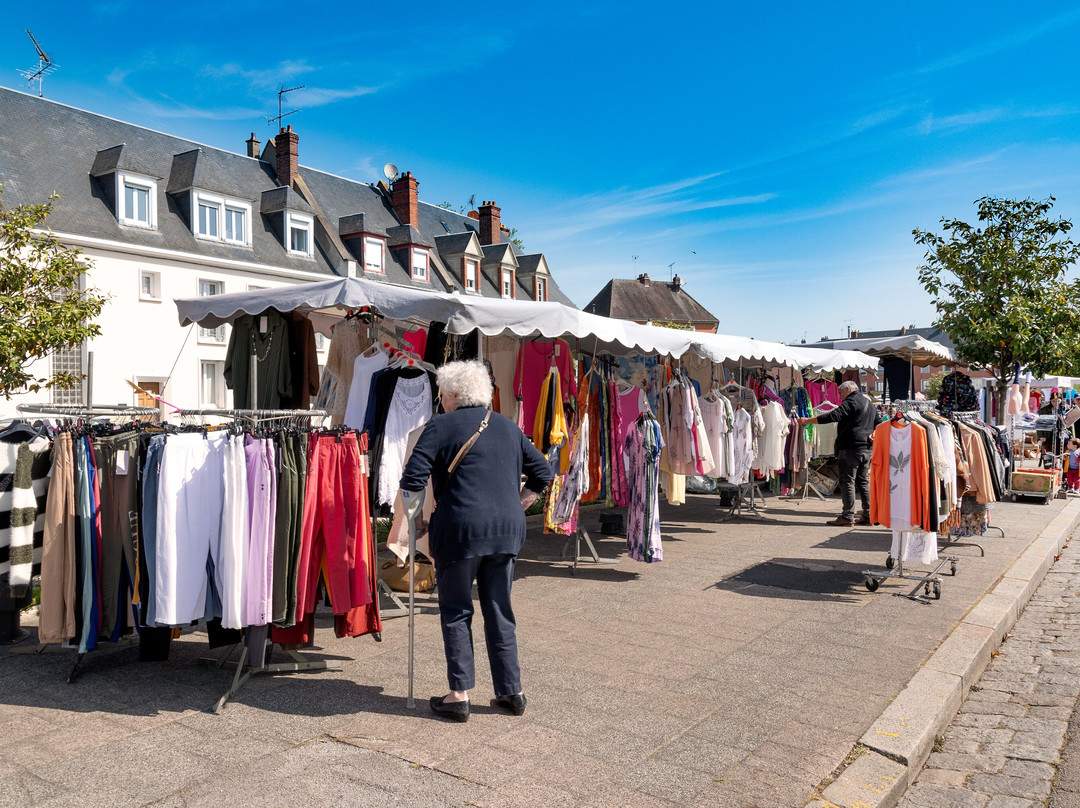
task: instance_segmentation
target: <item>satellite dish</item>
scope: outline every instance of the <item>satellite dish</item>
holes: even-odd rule
[[[389,180],[394,180],[397,176],[399,172],[397,166],[392,163],[386,163],[383,168],[384,176]]]

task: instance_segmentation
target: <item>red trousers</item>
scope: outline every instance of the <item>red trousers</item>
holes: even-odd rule
[[[273,641],[299,645],[310,640],[311,621],[306,618],[314,612],[320,574],[324,578],[334,614],[338,636],[356,636],[382,630],[376,593],[376,571],[369,513],[367,476],[362,465],[367,436],[313,433],[309,442],[308,467],[297,578],[297,623],[293,628],[272,630]]]
[[[1068,488],[1072,490],[1080,489],[1080,468],[1068,468],[1066,471],[1066,479]]]

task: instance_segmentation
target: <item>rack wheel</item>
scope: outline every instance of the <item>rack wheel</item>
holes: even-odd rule
[[[924,583],[924,597],[930,598],[931,592],[931,587],[929,582]]]
[[[891,570],[895,567],[895,560],[890,554],[886,559],[885,563],[886,569]]]
[[[871,576],[866,576],[864,582],[865,586],[868,591],[873,592],[878,589],[880,584],[880,580],[875,578]]]
[[[940,582],[934,580],[933,585],[933,598],[937,600],[941,600],[941,587]]]
[[[957,574],[957,561],[952,561],[950,567],[950,572],[953,577]]]

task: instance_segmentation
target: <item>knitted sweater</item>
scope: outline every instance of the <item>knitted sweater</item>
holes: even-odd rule
[[[31,441],[11,444],[0,443],[0,575],[7,573],[12,598],[20,598],[26,594],[33,574],[39,572],[50,461],[50,443],[45,437],[35,437]]]

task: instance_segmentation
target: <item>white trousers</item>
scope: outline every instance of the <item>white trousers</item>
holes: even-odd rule
[[[223,433],[207,435],[188,433],[168,437],[162,458],[158,498],[157,529],[157,558],[154,593],[157,623],[168,625],[185,625],[204,616],[207,590],[207,564],[213,549],[215,557],[220,546],[224,493],[224,457],[228,436]]]
[[[236,629],[243,627],[243,582],[249,532],[249,515],[247,469],[245,454],[244,435],[230,436],[224,452],[224,497],[217,580],[222,607],[222,624],[224,628]]]

